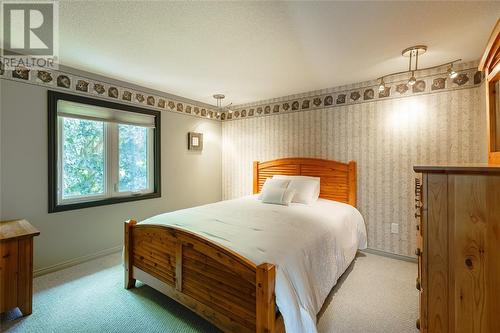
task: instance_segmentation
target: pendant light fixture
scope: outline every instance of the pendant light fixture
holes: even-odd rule
[[[413,86],[416,82],[415,71],[419,70],[418,69],[418,63],[419,55],[423,54],[427,51],[427,47],[424,45],[416,45],[418,46],[413,46],[406,49],[402,51],[402,55],[406,57],[409,57],[409,67],[408,71],[411,72],[411,76],[409,80],[408,81],[408,85]],[[412,67],[412,62],[413,58],[415,59],[415,64],[413,69]]]
[[[389,74],[378,78],[379,82],[379,92],[383,92],[387,88],[384,78],[395,75],[409,73],[410,75],[407,84],[412,87],[417,81],[417,79],[415,75],[418,71],[432,69],[442,67],[448,65],[447,74],[450,79],[454,79],[458,75],[453,68],[453,64],[462,60],[463,59],[459,59],[455,60],[435,66],[419,69],[418,64],[419,57],[424,54],[427,50],[427,46],[423,45],[417,45],[406,48],[402,52],[402,56],[409,57],[409,63],[408,70]]]
[[[222,113],[226,112],[230,114],[232,113],[232,111],[231,107],[232,103],[227,104],[229,105],[223,106],[222,105],[222,101],[225,97],[225,95],[223,94],[214,94],[213,97],[216,100],[218,112],[217,114],[219,115]]]

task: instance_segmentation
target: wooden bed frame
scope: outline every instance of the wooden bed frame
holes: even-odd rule
[[[276,309],[274,288],[276,269],[272,263],[255,264],[237,253],[196,234],[169,226],[140,224],[133,220],[128,220],[124,226],[125,231],[124,248],[125,289],[129,289],[135,286],[136,279],[143,282],[187,307],[225,332],[285,332],[283,318]],[[254,162],[253,185],[253,192],[258,194],[266,178],[277,174],[288,175],[300,175],[321,177],[320,197],[356,205],[356,164],[353,160],[347,164],[335,161],[306,158],[286,158],[263,162]]]

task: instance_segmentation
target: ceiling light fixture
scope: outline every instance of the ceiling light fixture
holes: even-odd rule
[[[387,86],[384,79],[391,76],[402,74],[411,74],[407,84],[411,86],[415,84],[417,80],[415,73],[419,71],[433,69],[449,65],[448,66],[447,74],[451,80],[459,75],[453,69],[453,64],[462,60],[463,59],[459,59],[455,60],[435,66],[419,69],[418,64],[419,57],[424,54],[427,50],[427,46],[423,45],[417,45],[406,48],[402,52],[402,56],[409,57],[409,63],[408,70],[389,74],[383,76],[378,78],[379,82],[379,92],[384,92]]]
[[[448,68],[447,72],[448,76],[452,79],[456,77],[457,77],[458,73],[453,70],[453,63],[451,63]]]
[[[381,92],[385,91],[386,86],[385,85],[384,79],[383,76],[380,80],[379,88],[379,92]]]
[[[232,113],[232,110],[230,108],[232,104],[232,103],[227,104],[229,105],[223,106],[222,105],[222,101],[225,97],[225,95],[223,94],[215,94],[214,93],[213,98],[215,98],[217,103],[216,104],[218,110],[218,114],[226,112],[230,114]]]
[[[408,81],[408,85],[412,86],[413,85],[417,82],[415,81],[417,81],[415,76],[414,75],[414,71],[412,71],[411,74],[411,76],[409,80]]]

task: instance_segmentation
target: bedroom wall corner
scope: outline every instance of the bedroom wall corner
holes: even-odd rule
[[[358,164],[358,208],[366,220],[369,248],[405,256],[412,256],[415,248],[414,191],[413,189],[415,174],[412,169],[413,164],[439,163],[482,162],[487,160],[485,129],[484,94],[484,84],[463,89],[458,89],[409,97],[390,99],[350,105],[226,121],[222,125],[222,165],[223,199],[252,194],[252,162],[293,156],[323,158],[343,161],[356,160]],[[391,223],[399,223],[399,234],[391,234]]]

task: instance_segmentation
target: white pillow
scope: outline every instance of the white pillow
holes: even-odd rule
[[[292,201],[293,202],[309,204],[315,202],[319,198],[320,192],[320,177],[302,176],[275,175],[272,179],[289,179],[290,183],[287,187],[297,190]]]
[[[286,189],[291,181],[288,179],[279,179],[267,178],[265,182],[259,195],[258,199],[262,199],[263,194],[267,189],[272,188],[279,188]]]
[[[295,193],[294,189],[274,187],[268,187],[266,190],[262,192],[262,202],[264,203],[284,205],[288,206],[292,200]]]

